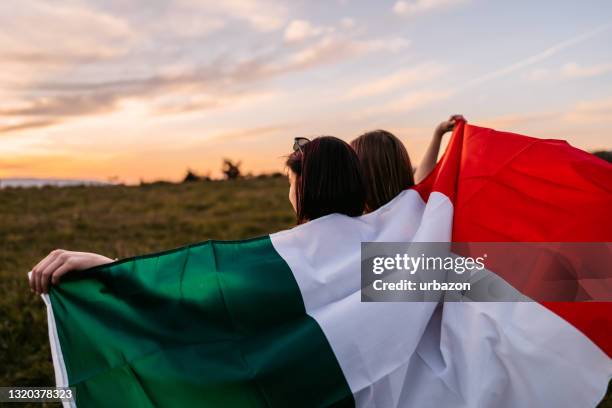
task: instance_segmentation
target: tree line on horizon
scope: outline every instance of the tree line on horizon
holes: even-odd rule
[[[241,170],[242,161],[233,161],[230,159],[223,159],[222,171],[223,175],[223,180],[233,180],[241,178],[258,178],[279,177],[283,177],[282,172],[264,173],[254,175],[251,173],[244,174]],[[189,167],[182,181],[183,183],[194,182],[204,182],[215,181],[215,179],[210,176],[210,173],[203,175],[197,173]]]
[[[230,159],[223,159],[222,171],[225,180],[232,180],[240,178],[254,178],[277,177],[282,177],[283,173],[277,172],[267,174],[263,173],[256,176],[249,174],[244,175],[241,170],[242,161],[237,161],[235,162]],[[214,181],[210,174],[202,175],[198,174],[190,168],[188,168],[185,176],[182,181],[183,183],[187,182]],[[599,150],[591,152],[594,155],[612,164],[612,150]]]

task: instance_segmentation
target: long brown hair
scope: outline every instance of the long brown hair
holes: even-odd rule
[[[413,171],[409,156],[402,142],[393,134],[384,130],[377,130],[364,133],[350,143],[359,157],[366,186],[366,212],[372,212],[393,199],[402,191],[414,185]]]
[[[297,223],[300,224],[333,213],[338,213],[350,216],[359,216],[364,212],[366,192],[358,157],[352,148],[345,142],[335,137],[329,136],[323,136],[314,139],[306,144],[299,150],[294,152],[287,158],[286,165],[296,176],[296,207]]]

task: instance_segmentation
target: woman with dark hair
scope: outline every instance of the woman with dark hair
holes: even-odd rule
[[[422,181],[435,167],[443,135],[447,132],[452,130],[457,120],[464,120],[462,115],[453,115],[446,121],[441,122],[435,129],[434,134],[423,159],[414,173],[409,155],[402,142],[393,134],[384,130],[377,130],[368,132],[354,139],[351,143],[359,158],[367,191],[366,206],[366,212],[374,211],[389,202],[402,191]]]
[[[289,199],[296,213],[297,224],[302,224],[320,217],[334,213],[350,216],[359,216],[364,212],[365,202],[365,188],[358,157],[351,147],[340,139],[329,136],[322,136],[311,141],[305,138],[296,138],[294,142],[294,151],[288,157],[286,163],[289,170],[288,178],[290,182]],[[62,276],[69,271],[86,269],[114,261],[102,255],[92,253],[61,250],[54,250],[33,268],[30,283],[31,289],[38,293],[47,293],[51,284],[57,284]]]
[[[295,138],[294,151],[288,158],[286,164],[289,171],[288,177],[290,182],[289,199],[296,213],[297,223],[301,224],[328,214],[337,213],[353,216],[361,215],[364,211],[365,199],[365,190],[359,160],[355,152],[346,142],[331,136],[323,136],[310,141],[304,138]]]

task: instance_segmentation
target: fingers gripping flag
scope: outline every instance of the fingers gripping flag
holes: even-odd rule
[[[77,401],[65,404],[83,407],[175,407],[179,406],[246,407],[298,407],[359,406],[364,407],[593,406],[602,398],[612,373],[611,310],[610,303],[361,303],[360,298],[360,243],[368,241],[412,241],[433,242],[464,241],[612,241],[612,166],[561,141],[537,139],[468,125],[459,122],[443,157],[431,175],[421,184],[404,192],[378,211],[356,218],[333,214],[269,236],[234,242],[209,241],[167,251],[122,260],[67,277],[44,298],[47,305],[51,347],[58,386],[75,386]]]

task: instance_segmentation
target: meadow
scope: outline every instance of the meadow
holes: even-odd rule
[[[194,182],[180,184],[158,183],[130,186],[10,188],[0,190],[0,334],[0,386],[50,386],[54,384],[53,371],[47,334],[46,313],[42,299],[30,292],[25,275],[35,263],[55,248],[97,252],[113,258],[121,258],[175,247],[208,239],[239,239],[263,235],[290,227],[294,222],[294,216],[287,199],[288,183],[283,176],[222,181]],[[612,407],[610,392],[600,407]],[[42,406],[39,404],[22,404],[17,406]]]
[[[54,384],[53,370],[48,343],[45,306],[41,299],[28,289],[26,274],[39,260],[55,248],[97,252],[113,258],[120,258],[167,249],[208,239],[238,239],[263,235],[290,227],[294,222],[294,215],[287,199],[288,183],[284,176],[225,181],[195,182],[178,184],[160,183],[132,186],[9,188],[0,190],[0,334],[0,386],[50,386]]]

